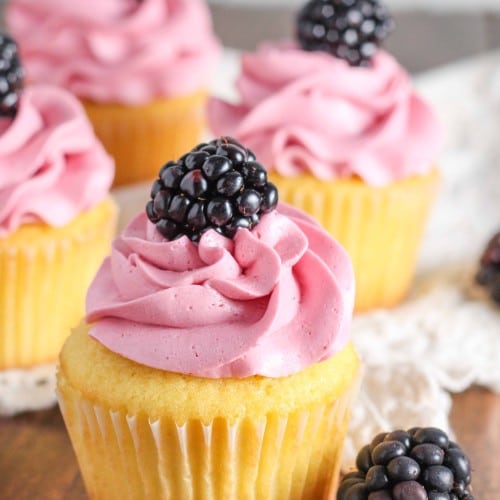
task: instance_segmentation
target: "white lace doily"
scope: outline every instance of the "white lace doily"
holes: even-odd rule
[[[0,416],[11,416],[24,411],[31,411],[44,409],[52,406],[56,404],[55,385],[55,372],[56,368],[55,364],[38,365],[30,369],[8,370],[0,371]]]

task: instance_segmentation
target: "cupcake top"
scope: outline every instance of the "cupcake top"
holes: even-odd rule
[[[113,162],[95,136],[83,109],[77,99],[67,92],[56,87],[35,85],[23,90],[23,71],[18,58],[16,43],[9,37],[0,33],[0,237],[7,236],[23,224],[41,222],[54,226],[61,226],[71,221],[76,215],[94,206],[106,197],[112,182],[114,171]]]
[[[254,53],[247,53],[242,56],[242,70],[237,82],[239,102],[235,104],[214,98],[209,105],[209,121],[214,134],[231,133],[254,150],[264,164],[284,176],[295,176],[307,172],[322,180],[357,177],[374,186],[382,186],[413,175],[427,173],[432,167],[441,143],[441,129],[430,107],[415,93],[408,75],[392,56],[375,46],[376,36],[363,35],[363,30],[388,30],[385,9],[380,26],[372,10],[363,12],[357,9],[375,8],[379,2],[372,0],[361,2],[343,2],[351,5],[340,12],[336,6],[342,2],[310,2],[313,6],[299,16],[298,41],[261,44]],[[312,7],[321,9],[314,14]]]
[[[175,196],[186,197],[191,204],[216,195],[209,191],[207,195],[196,193],[187,194],[181,179],[174,187],[161,190],[174,189],[176,193],[166,205],[164,219],[156,212],[138,215],[114,243],[111,255],[103,264],[89,290],[87,298],[87,321],[92,324],[91,336],[114,352],[143,365],[173,372],[211,378],[226,377],[241,378],[256,375],[278,377],[293,374],[340,351],[347,343],[354,298],[354,282],[350,261],[343,249],[309,217],[285,205],[274,206],[261,212],[253,225],[233,229],[229,220],[215,220],[202,228],[185,229],[190,223],[187,214],[179,226],[185,233],[162,233],[161,221],[176,217],[178,206],[171,203]],[[238,157],[231,161],[233,171],[243,172],[249,157]],[[238,193],[226,198],[241,218],[245,209],[237,206]],[[210,165],[213,158],[231,150],[219,145],[217,154],[210,153],[203,164]],[[186,155],[175,164],[167,164],[163,171],[189,163]],[[251,175],[244,174],[246,185],[239,186],[242,192],[256,180]],[[152,196],[162,201],[165,196],[154,186]],[[263,185],[260,192],[263,200],[266,192]],[[227,170],[218,174],[219,179],[227,174]]]
[[[48,86],[32,86],[23,91],[20,97],[18,112],[14,118],[0,117],[0,237],[8,235],[23,224],[41,221],[52,226],[61,226],[69,222],[78,214],[93,207],[107,196],[114,174],[113,162],[96,138],[84,111],[76,98],[62,89]]]
[[[143,104],[160,97],[175,97],[205,88],[208,84],[219,54],[219,45],[213,34],[208,7],[200,0],[92,0],[85,2],[61,0],[11,0],[7,10],[7,25],[19,42],[29,81],[51,83],[64,87],[80,97],[99,102],[118,102],[126,104]]]

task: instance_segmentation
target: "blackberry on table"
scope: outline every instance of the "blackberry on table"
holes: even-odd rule
[[[152,185],[151,198],[146,207],[146,213],[149,219],[166,239],[172,240],[185,235],[195,242],[199,241],[203,233],[211,228],[231,239],[239,228],[252,229],[259,221],[261,216],[275,209],[278,202],[278,193],[276,187],[267,180],[267,173],[264,167],[256,162],[255,155],[233,138],[221,137],[210,142],[201,144],[175,162],[171,161],[165,164],[159,172],[159,177]]]
[[[24,74],[19,58],[17,45],[13,39],[4,33],[0,33],[0,116],[7,117],[14,117],[17,111],[20,91],[22,90]]]
[[[324,51],[345,60],[352,66],[368,66],[372,58],[383,41],[394,29],[394,22],[387,8],[378,0],[310,0],[300,11],[297,18],[297,38],[302,48],[308,51]]]
[[[487,289],[491,297],[496,303],[500,304],[500,232],[495,234],[488,243],[480,259],[480,267],[476,275],[476,282]]]
[[[471,474],[471,466],[469,460],[461,448],[449,439],[446,433],[437,428],[414,428],[407,431],[399,430],[389,433],[382,433],[375,436],[370,444],[365,446],[359,451],[356,461],[357,470],[351,472],[344,476],[337,492],[337,500],[473,500],[474,498],[470,490]]]

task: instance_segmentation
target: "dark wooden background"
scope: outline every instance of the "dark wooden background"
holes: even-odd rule
[[[10,419],[0,419],[0,500],[82,500],[87,498],[74,455],[61,418],[57,409],[23,415]],[[500,396],[477,388],[454,397],[454,405],[452,413],[452,422],[457,435],[457,439],[469,454],[473,465],[473,478],[474,492],[476,500],[500,500]]]

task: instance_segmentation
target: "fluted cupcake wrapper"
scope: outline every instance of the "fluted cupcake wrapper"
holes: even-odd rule
[[[230,422],[221,417],[206,423],[194,419],[180,424],[168,416],[152,420],[146,415],[129,415],[123,410],[115,410],[94,404],[66,385],[60,387],[58,395],[60,405],[80,466],[90,499],[204,499],[208,500],[275,499],[311,499],[334,498],[340,466],[340,457],[347,429],[352,400],[357,391],[357,384],[353,384],[337,400],[329,404],[318,404],[298,412],[286,415],[271,414],[258,419],[244,418]]]
[[[109,153],[115,158],[116,164],[115,186],[134,183],[155,178],[163,165],[170,160],[177,160],[181,155],[190,150],[199,143],[205,124],[205,112],[206,92],[198,92],[185,96],[167,99],[158,99],[145,105],[131,106],[83,101],[83,104],[97,135]]]
[[[15,233],[0,240],[0,370],[27,368],[55,361],[65,339],[69,335],[71,328],[77,325],[84,313],[84,300],[87,288],[104,258],[108,254],[116,223],[116,211],[112,200],[107,200],[83,214],[62,228],[50,228],[40,225],[23,226]]]
[[[413,278],[418,250],[430,209],[436,195],[439,182],[439,175],[437,169],[428,174],[393,183],[387,187],[377,188],[368,186],[359,180],[322,181],[309,176],[288,179],[272,173],[269,179],[277,185],[280,195],[280,199],[305,211],[318,220],[326,230],[344,246],[352,260],[356,279],[356,299],[355,310],[359,312],[379,307],[390,307],[400,302],[407,292]]]

